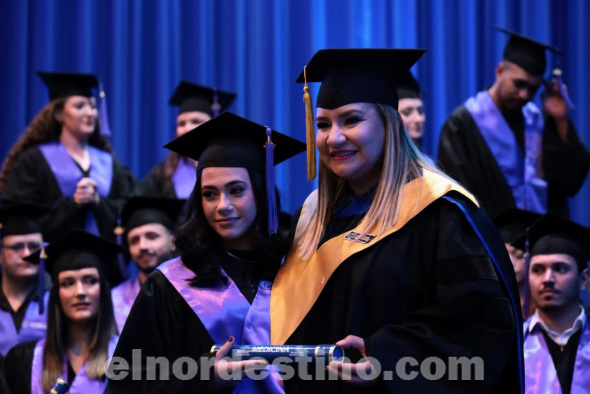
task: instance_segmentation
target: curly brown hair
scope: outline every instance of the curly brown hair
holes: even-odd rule
[[[38,145],[49,141],[58,140],[61,134],[62,126],[57,120],[55,115],[63,110],[67,98],[58,98],[45,105],[29,124],[23,133],[10,150],[5,159],[0,171],[0,194],[3,192],[11,171],[19,154],[31,146]],[[95,129],[88,142],[89,144],[107,152],[111,152],[111,147],[109,141],[104,137],[100,135],[100,126],[98,120]]]

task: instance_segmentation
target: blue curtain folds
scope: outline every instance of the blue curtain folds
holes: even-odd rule
[[[2,0],[0,4],[0,48],[3,58],[0,67],[1,104],[0,109],[0,158],[4,157],[28,123],[47,101],[46,90],[34,72],[40,70],[96,73],[102,79],[108,96],[109,115],[116,155],[139,179],[168,154],[161,146],[173,138],[176,110],[168,105],[168,100],[177,83],[183,79],[236,92],[238,96],[231,111],[300,139],[305,137],[305,120],[301,86],[294,80],[317,49],[343,47],[390,47],[427,48],[428,52],[413,70],[424,89],[427,120],[424,151],[435,156],[441,126],[449,113],[471,95],[491,84],[507,37],[494,31],[493,26],[504,26],[553,44],[563,49],[566,55],[561,61],[570,96],[578,108],[570,114],[585,145],[590,147],[590,80],[587,76],[590,62],[590,2],[583,0],[250,0],[36,0],[20,1]],[[295,210],[315,185],[306,181],[305,158],[301,156],[277,167],[277,182],[287,211]],[[590,183],[586,182],[579,194],[570,201],[573,220],[590,226]],[[318,86],[310,86],[314,103]]]

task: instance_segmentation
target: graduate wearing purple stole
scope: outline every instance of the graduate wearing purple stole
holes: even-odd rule
[[[270,341],[269,301],[272,283],[287,248],[282,232],[278,232],[278,211],[274,181],[274,165],[305,150],[305,144],[265,127],[230,113],[225,112],[169,143],[166,147],[183,157],[198,161],[196,185],[185,207],[185,221],[177,231],[175,243],[178,257],[159,265],[143,284],[122,332],[114,357],[137,365],[137,349],[141,349],[140,379],[125,378],[110,381],[109,389],[112,394],[133,392],[166,393],[171,392],[284,393],[282,380],[273,366],[262,366],[255,360],[223,360],[229,353],[230,344],[268,345]],[[169,364],[155,375],[147,363],[154,357],[166,359],[171,364],[178,360],[194,360],[200,368],[189,376],[179,376]],[[252,367],[264,368],[263,379],[250,379],[246,373]],[[226,366],[230,367],[236,380],[225,380],[222,372]],[[210,353],[213,345],[224,345],[214,354]],[[162,378],[164,372],[169,378]]]
[[[86,373],[86,365],[83,365],[76,375],[73,381],[69,383],[68,394],[103,394],[107,385],[107,380],[101,380],[89,378]],[[41,384],[41,378],[43,371],[43,351],[46,340],[42,339],[36,343],[34,350],[31,380],[31,394],[45,394]],[[108,346],[108,352],[109,358],[112,356],[119,336],[113,336]],[[63,371],[61,379],[68,382],[68,361],[64,359]]]
[[[565,91],[560,80],[547,83],[542,87],[547,66],[546,49],[559,53],[557,49],[505,29],[497,29],[511,36],[504,49],[503,59],[496,68],[494,84],[486,90],[479,92],[453,111],[442,126],[438,150],[438,160],[443,170],[474,194],[491,217],[496,217],[509,209],[519,208],[543,214],[549,211],[568,217],[570,213],[567,198],[575,195],[583,185],[590,166],[590,155],[579,139],[576,129],[567,114],[566,98],[560,93]],[[543,109],[538,108],[532,101],[540,87],[544,90]]]
[[[49,73],[40,72],[39,75],[48,88],[50,101],[31,122],[19,140],[13,147],[2,170],[2,178],[7,181],[0,183],[0,192],[3,204],[25,202],[53,209],[41,217],[41,224],[46,234],[46,241],[53,241],[75,227],[96,235],[100,235],[114,240],[114,232],[117,217],[126,199],[135,191],[135,180],[130,171],[113,157],[107,137],[102,133],[93,91],[99,84],[95,75],[83,74]],[[103,130],[108,128],[105,123]]]
[[[40,339],[44,337],[47,329],[47,304],[49,296],[49,292],[45,292],[43,299],[44,307],[43,309],[44,313],[39,313],[39,302],[36,298],[31,300],[28,305],[20,329],[17,331],[14,325],[12,315],[8,312],[0,309],[0,354],[5,356],[12,347],[18,344],[35,340]]]
[[[540,394],[544,393],[559,394],[563,392],[558,378],[556,369],[545,339],[542,333],[542,328],[538,325],[532,328],[530,326],[532,316],[524,324],[525,385],[527,394]],[[573,394],[584,393],[590,392],[590,326],[587,313],[576,353],[571,389],[567,391]]]

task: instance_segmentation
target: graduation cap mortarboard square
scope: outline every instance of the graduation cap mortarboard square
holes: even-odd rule
[[[38,233],[42,233],[41,227],[39,221],[40,217],[44,214],[50,211],[50,209],[40,206],[27,203],[21,203],[2,206],[0,209],[0,227],[2,237],[14,235],[21,235]]]
[[[134,197],[127,200],[122,212],[121,217],[123,226],[127,232],[142,225],[157,223],[162,225],[173,232],[176,228],[176,224],[187,200],[179,199],[144,197]]]
[[[317,52],[308,63],[304,71],[300,75],[296,82],[322,82],[317,99],[317,107],[328,109],[334,109],[347,104],[359,102],[375,103],[389,105],[397,109],[398,105],[397,86],[397,79],[408,71],[426,51],[422,49],[375,49],[364,48],[360,49],[324,49]]]
[[[548,213],[544,215],[529,228],[528,235],[529,248],[531,257],[536,255],[545,254],[567,254],[572,256],[576,261],[580,271],[587,267],[587,262],[590,258],[590,228],[586,227],[567,219],[551,213]],[[527,237],[524,233],[513,245],[524,250]]]
[[[52,100],[59,98],[68,97],[74,95],[89,97],[93,96],[92,91],[93,88],[98,88],[99,84],[96,76],[90,74],[68,73],[36,72],[43,81],[49,90],[49,99]]]
[[[181,81],[170,99],[169,104],[180,107],[180,113],[197,111],[206,113],[211,116],[215,115],[214,106],[218,105],[217,114],[225,111],[232,103],[236,96],[234,93],[218,90],[184,81]]]
[[[122,279],[120,276],[119,268],[116,261],[117,254],[125,251],[122,247],[111,241],[80,230],[73,230],[62,238],[52,243],[44,249],[46,255],[45,270],[51,274],[54,281],[57,279],[59,273],[68,270],[79,270],[85,268],[96,268],[105,273],[105,274],[112,286]],[[25,258],[26,260],[34,263],[38,263],[42,250]]]
[[[213,167],[241,167],[255,169],[265,173],[265,161],[266,127],[229,112],[224,112],[165,145],[165,147],[179,154],[199,161],[198,168]],[[302,142],[276,131],[272,130],[271,138],[274,145],[274,161],[275,165],[305,150],[305,144]]]
[[[505,211],[492,220],[498,229],[505,243],[512,243],[518,240],[521,235],[525,233],[528,228],[543,215],[534,212],[515,208],[513,208]]]
[[[530,74],[537,76],[541,76],[545,73],[546,67],[546,55],[545,50],[549,50],[558,54],[564,54],[560,50],[552,46],[540,42],[505,28],[495,27],[499,31],[511,35],[505,47],[503,55],[503,59],[517,65],[522,68]]]
[[[397,81],[397,92],[399,100],[407,98],[412,99],[422,99],[422,92],[420,87],[417,81],[414,77],[411,72],[408,71],[399,77]]]

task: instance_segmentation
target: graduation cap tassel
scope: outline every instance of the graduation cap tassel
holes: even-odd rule
[[[42,247],[39,259],[39,263],[38,284],[37,288],[38,294],[38,310],[40,316],[44,313],[44,309],[45,279],[45,262],[47,258],[47,255],[45,251],[45,243]]]
[[[266,171],[266,183],[268,206],[268,224],[269,236],[278,232],[278,221],[275,185],[274,162],[274,145],[271,139],[272,130],[267,127],[266,132],[267,140],[265,144],[266,162],[265,173]]]
[[[100,100],[100,106],[99,110],[100,126],[101,129],[100,134],[105,137],[110,138],[112,133],[110,127],[108,117],[108,113],[106,97],[105,91],[104,91],[102,82],[103,81],[99,82],[99,86],[100,94],[99,92]]]
[[[125,253],[121,252],[117,254],[117,261],[119,268],[121,274],[123,279],[128,279],[128,272],[127,267],[124,260],[124,254]],[[121,220],[120,215],[117,219],[117,225],[113,232],[116,234],[116,243],[120,246],[122,246],[122,235],[124,231],[121,225]]]
[[[316,177],[316,162],[315,129],[313,111],[313,107],[306,76],[306,65],[303,70],[304,76],[304,88],[303,100],[305,104],[306,122],[306,133],[307,155],[307,179],[312,182]]]

